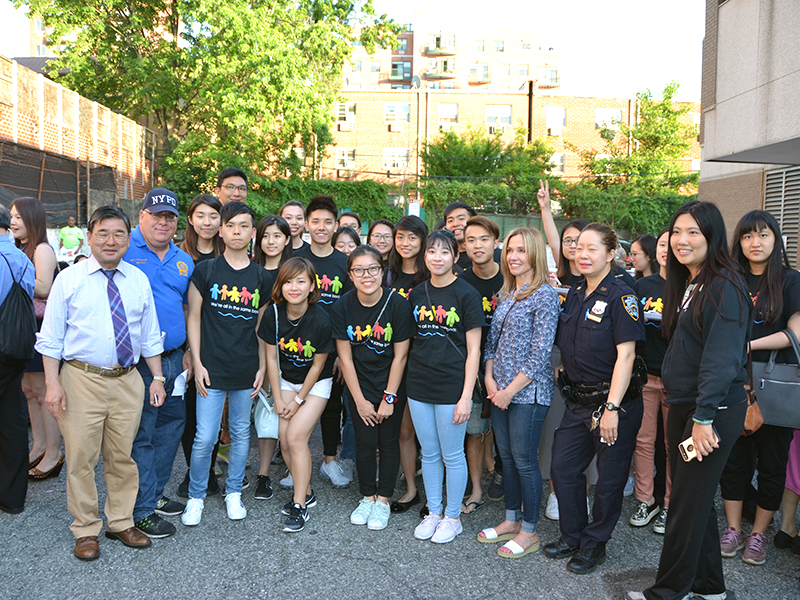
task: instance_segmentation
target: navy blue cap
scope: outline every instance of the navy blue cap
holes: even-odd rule
[[[179,216],[178,204],[178,200],[175,193],[164,188],[154,188],[148,192],[144,199],[142,210],[148,210],[152,213],[156,213],[164,211],[169,211]]]

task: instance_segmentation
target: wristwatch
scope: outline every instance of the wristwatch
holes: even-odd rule
[[[621,407],[610,402],[607,402],[603,405],[606,410],[613,411],[618,411],[622,408]]]
[[[300,398],[299,395],[296,394],[294,400],[298,405],[302,406],[302,405],[305,401],[305,400]]]
[[[397,400],[397,395],[384,391],[383,398],[384,401],[388,404],[393,405]]]

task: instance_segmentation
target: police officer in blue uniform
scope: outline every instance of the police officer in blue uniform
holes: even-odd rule
[[[646,380],[642,362],[636,359],[635,344],[645,339],[644,323],[634,292],[610,271],[618,239],[613,230],[603,224],[591,223],[580,234],[575,262],[585,279],[570,289],[560,319],[557,343],[561,350],[563,369],[559,377],[559,385],[566,404],[566,411],[554,439],[551,471],[560,511],[561,540],[544,545],[544,554],[550,558],[573,557],[566,566],[572,573],[589,574],[606,560],[605,546],[621,514],[622,500],[643,411],[641,388]],[[586,508],[586,479],[582,473],[596,454],[599,476],[595,490],[592,524],[588,523]]]

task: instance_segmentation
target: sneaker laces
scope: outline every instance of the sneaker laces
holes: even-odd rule
[[[721,543],[727,544],[731,544],[738,543],[737,537],[740,535],[735,529],[731,528],[727,528],[722,534]]]
[[[764,534],[757,533],[753,533],[748,537],[747,544],[747,548],[756,552],[761,553],[764,549],[766,538]]]

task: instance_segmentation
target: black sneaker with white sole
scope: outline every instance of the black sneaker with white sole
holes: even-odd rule
[[[185,504],[175,501],[174,501],[164,495],[162,498],[158,500],[155,510],[156,513],[163,516],[176,516],[182,514],[185,509]]]
[[[282,531],[285,532],[299,532],[303,530],[306,522],[309,520],[309,516],[307,507],[302,507],[298,504],[294,504],[291,508],[290,513],[286,518]]]
[[[177,532],[175,526],[154,513],[137,521],[134,524],[138,529],[151,538],[166,538]]]
[[[242,491],[250,487],[250,483],[246,475],[243,479],[241,489]],[[222,490],[221,491],[222,498],[225,498],[227,494],[226,490],[219,487],[218,485],[218,490]],[[207,495],[213,495],[208,492],[207,491]]]
[[[269,476],[259,475],[258,474],[256,490],[254,495],[255,499],[268,500],[272,498],[274,494]]]
[[[311,508],[317,506],[317,500],[314,492],[312,488],[312,493],[306,496],[306,508]],[[288,502],[282,507],[281,513],[285,516],[289,516],[291,512],[293,506],[293,502]]]

